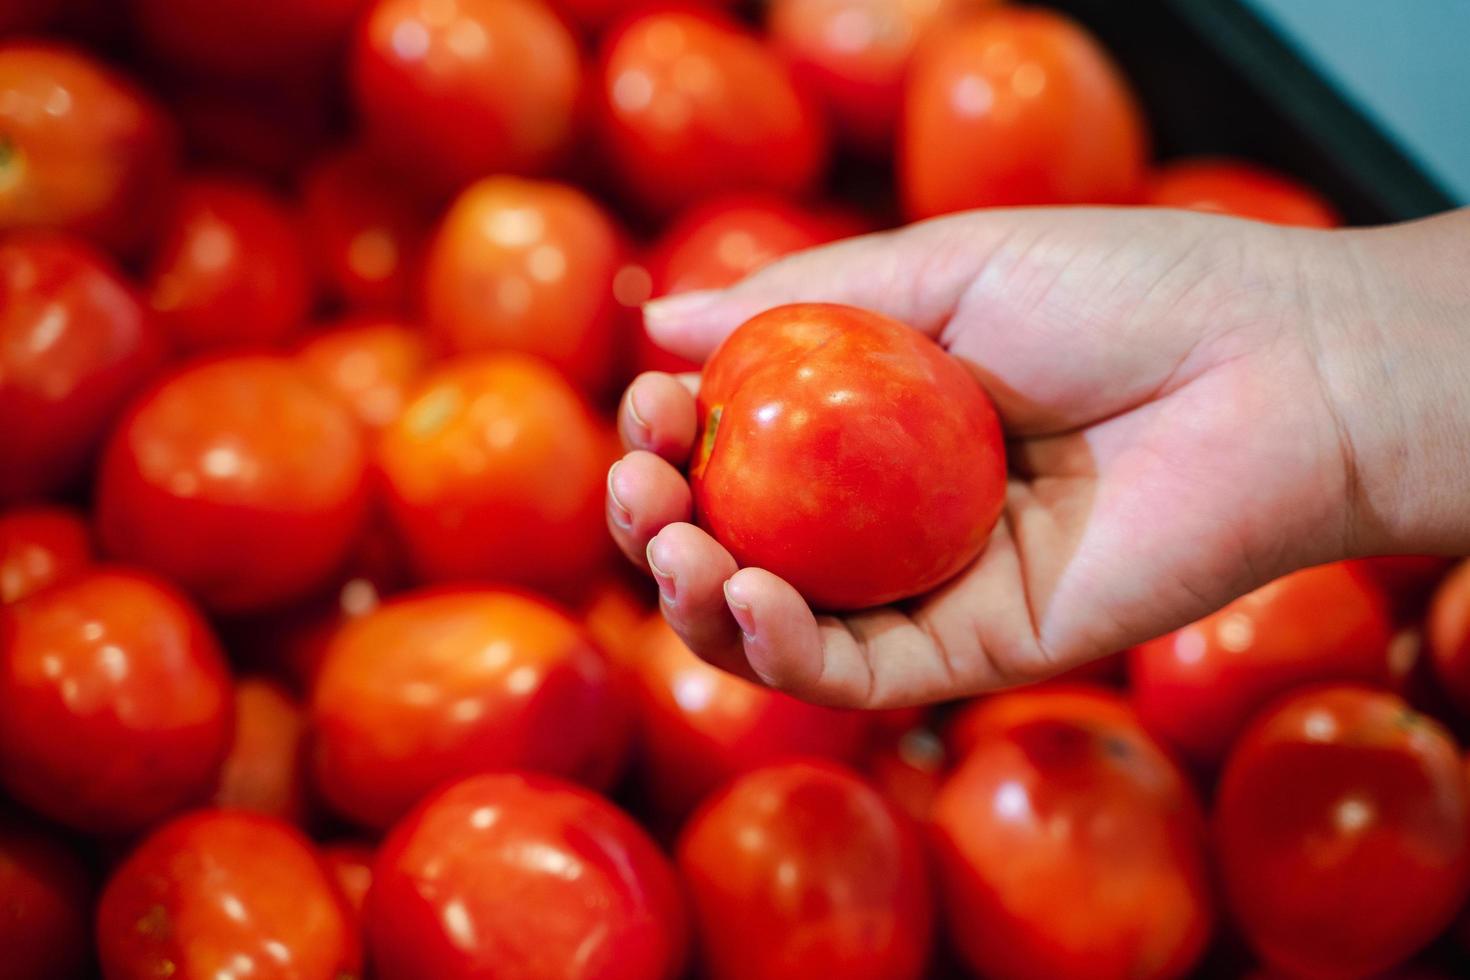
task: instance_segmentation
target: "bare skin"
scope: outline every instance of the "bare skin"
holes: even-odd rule
[[[609,473],[608,522],[620,548],[659,581],[664,616],[699,655],[817,703],[873,708],[935,701],[1038,679],[1179,627],[1285,572],[1316,563],[1377,553],[1470,553],[1470,210],[1384,229],[1326,232],[1279,228],[1216,216],[1157,210],[1032,209],[961,214],[801,253],[772,265],[728,290],[686,294],[648,305],[645,314],[653,338],[675,352],[701,360],[735,327],[760,310],[797,300],[841,302],[880,311],[920,329],[972,367],[997,406],[1010,441],[1007,510],[982,556],[954,581],[916,601],[839,617],[814,613],[791,586],[760,568],[738,569],[729,553],[691,521],[690,492],[683,473],[695,435],[695,379],[645,373],[624,394],[618,424],[628,453]]]

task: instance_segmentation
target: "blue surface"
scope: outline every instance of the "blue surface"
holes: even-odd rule
[[[1470,203],[1470,31],[1470,0],[1245,0],[1279,28],[1281,34],[1404,149],[1452,197],[1462,204]]]

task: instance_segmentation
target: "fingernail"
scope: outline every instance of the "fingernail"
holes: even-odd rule
[[[629,434],[635,443],[641,448],[646,448],[650,440],[650,429],[637,405],[637,393],[638,387],[636,383],[629,390],[627,405],[627,415],[632,430]]]
[[[740,600],[733,594],[731,583],[728,579],[723,586],[724,595],[731,614],[747,640],[753,639],[755,634],[755,625],[752,610],[748,604]]]
[[[724,291],[717,289],[706,289],[683,292],[644,303],[642,309],[645,325],[651,327],[657,327],[671,324],[680,319],[697,313],[713,304]]]
[[[676,597],[676,584],[672,575],[660,567],[654,556],[655,547],[658,539],[656,538],[649,542],[645,553],[647,562],[659,589],[661,597],[665,603],[672,604]]]
[[[607,477],[607,493],[609,505],[609,512],[613,520],[620,528],[627,530],[631,529],[631,513],[618,497],[614,482],[615,475],[622,463],[620,459],[610,467]]]

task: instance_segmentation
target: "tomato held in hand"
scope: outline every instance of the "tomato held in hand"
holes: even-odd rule
[[[337,393],[364,427],[371,431],[381,430],[399,417],[428,365],[429,353],[421,333],[396,320],[362,316],[346,318],[328,325],[303,343],[296,353],[297,362],[320,383]]]
[[[54,820],[91,833],[126,834],[143,828],[169,813],[208,796],[230,743],[233,706],[228,672],[220,650],[201,617],[182,596],[149,576],[116,568],[97,568],[0,611],[0,783],[14,798]]]
[[[302,706],[274,682],[261,678],[244,678],[235,687],[235,729],[232,745],[220,771],[213,802],[217,807],[247,810],[297,824],[303,823],[307,812],[304,748],[305,720]]]
[[[105,454],[98,490],[97,515],[100,538],[110,552],[168,575],[218,611],[239,612],[287,602],[322,586],[349,556],[367,508],[367,461],[362,434],[347,409],[286,358],[250,355],[221,358],[196,364],[170,376],[140,402],[118,427]]]
[[[263,980],[354,980],[361,975],[361,947],[350,912],[311,843],[289,825],[262,815],[236,811],[206,810],[181,817],[156,831],[117,869],[105,888],[96,919],[102,970],[109,980],[150,980],[157,977],[199,978],[248,977]]]
[[[1415,713],[1393,694],[1348,686],[1333,686],[1300,693],[1260,716],[1234,746],[1218,788],[1215,821],[1219,864],[1233,915],[1253,948],[1268,962],[1299,976],[1369,976],[1403,961],[1450,924],[1470,885],[1470,808],[1463,765],[1452,740],[1436,722]]]
[[[683,907],[674,876],[665,857],[630,818],[601,798],[550,777],[502,773],[471,778],[436,793],[394,829],[379,852],[367,905],[369,950],[378,980],[478,980],[489,976],[534,980],[669,980],[680,975],[687,941]]]
[[[1443,689],[1462,712],[1470,713],[1470,560],[1457,566],[1435,591],[1429,610],[1425,629],[1433,670]]]
[[[1026,980],[1176,979],[1187,975],[1203,951],[1211,929],[1212,911],[1202,821],[1193,792],[1183,775],[1135,719],[1119,720],[1105,714],[1066,714],[1029,709],[1035,717],[994,727],[982,734],[939,795],[933,812],[939,867],[951,934],[965,963],[979,975]],[[1029,698],[1028,692],[995,698]]]
[[[0,949],[4,953],[0,966],[0,976],[7,980],[70,980],[81,974],[90,941],[90,926],[86,915],[91,903],[91,887],[80,861],[61,841],[18,817],[0,812]]]
[[[988,12],[937,34],[915,54],[906,85],[899,148],[900,184],[906,212],[913,219],[984,206],[1131,202],[1139,192],[1147,155],[1147,138],[1140,108],[1117,66],[1088,32],[1060,14],[1037,8],[1019,7]]]
[[[1224,159],[1198,158],[1168,162],[1159,167],[1149,178],[1144,195],[1144,203],[1157,206],[1221,213],[1276,224],[1322,228],[1337,227],[1341,222],[1334,208],[1316,191],[1288,177],[1246,161]]]
[[[19,601],[53,584],[71,579],[92,563],[93,555],[88,528],[82,517],[67,509],[46,504],[16,508],[0,514],[0,605]]]
[[[785,579],[816,607],[855,610],[922,594],[954,576],[980,553],[1004,504],[1005,468],[1003,439],[994,408],[967,367],[916,331],[878,314],[831,304],[800,304],[774,308],[747,321],[725,340],[705,365],[699,398],[700,434],[690,476],[699,521],[744,566],[762,567]]]
[[[364,7],[366,0],[130,0],[140,35],[151,53],[176,66],[201,75],[219,75],[247,79],[271,78],[283,70],[304,68],[332,56],[345,41],[357,13]]]
[[[1144,644],[1129,653],[1129,673],[1136,707],[1150,729],[1200,766],[1219,764],[1236,736],[1266,703],[1298,685],[1327,680],[1348,680],[1388,687],[1400,684],[1413,664],[1399,662],[1392,640],[1392,625],[1383,595],[1375,585],[1347,564],[1331,564],[1299,571],[1268,584],[1194,624]]]

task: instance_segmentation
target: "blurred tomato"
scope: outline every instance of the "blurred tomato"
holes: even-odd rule
[[[50,818],[88,832],[122,835],[137,831],[180,807],[207,798],[230,743],[232,710],[230,679],[222,654],[202,618],[179,593],[148,576],[116,568],[97,568],[0,611],[0,782],[14,798]]]
[[[194,178],[182,184],[174,208],[164,224],[163,237],[148,274],[147,293],[164,329],[178,347],[189,350],[278,344],[302,326],[312,300],[305,245],[295,218],[268,190],[245,181],[217,178]]]
[[[66,845],[46,831],[17,816],[0,812],[0,948],[4,955],[0,963],[0,978],[7,980],[69,980],[81,974],[90,944],[88,913],[91,903],[91,886],[79,859]]]
[[[235,687],[235,727],[232,745],[222,766],[212,802],[218,807],[247,810],[297,824],[303,823],[307,813],[304,750],[305,719],[302,707],[276,683],[262,678],[243,678]]]
[[[365,905],[372,883],[372,866],[375,859],[375,847],[371,844],[352,842],[340,842],[321,845],[321,856],[328,870],[354,917],[356,927],[360,932],[364,924]]]
[[[176,135],[160,108],[129,81],[81,52],[61,45],[16,40],[0,44],[0,230],[43,227],[77,233],[115,250],[131,252],[148,241],[175,174]]]
[[[882,795],[901,811],[921,824],[928,821],[934,802],[947,774],[948,759],[943,743],[935,733],[926,728],[916,727],[900,733],[884,735],[877,745],[869,749],[864,762],[864,770],[868,778]]]
[[[108,980],[151,980],[162,976],[193,980],[236,977],[264,980],[339,980],[360,976],[362,961],[360,943],[349,910],[312,845],[288,824],[262,815],[237,811],[204,810],[178,818],[151,834],[117,869],[105,888],[96,918],[102,969]]]
[[[1147,152],[1147,138],[1140,108],[1119,69],[1091,35],[1061,14],[1037,8],[1015,7],[988,12],[935,35],[916,52],[906,86],[898,152],[903,204],[911,219],[985,206],[1131,202],[1139,193]]]
[[[1446,577],[1435,592],[1430,606],[1426,623],[1426,636],[1431,656],[1430,662],[1442,688],[1462,713],[1470,714],[1470,560],[1460,564]]]
[[[321,332],[313,333],[299,348],[296,355],[298,363],[320,383],[336,393],[366,429],[373,431],[381,430],[397,420],[428,366],[428,349],[421,333],[394,319],[365,316],[353,316],[327,324]]]
[[[79,240],[42,233],[17,233],[0,238],[0,420],[0,503],[61,490],[85,468],[123,402],[161,366],[165,353],[162,336],[133,289],[107,259]]]
[[[1169,162],[1158,167],[1149,178],[1144,194],[1144,203],[1157,206],[1221,213],[1276,224],[1323,228],[1335,227],[1342,222],[1333,207],[1317,192],[1294,179],[1249,162],[1229,159],[1197,158]]]
[[[1234,747],[1218,788],[1215,819],[1218,859],[1233,916],[1256,951],[1269,963],[1303,976],[1366,976],[1402,962],[1450,923],[1470,886],[1470,808],[1463,765],[1452,740],[1437,723],[1417,714],[1393,694],[1343,685],[1300,692],[1256,719]]]
[[[610,216],[589,196],[569,185],[497,175],[472,184],[452,203],[430,247],[425,269],[423,309],[428,330],[443,348],[456,352],[515,350],[544,357],[584,390],[596,394],[607,391],[616,374],[622,310],[613,297],[613,280],[624,263],[625,244]]]
[[[369,578],[351,574],[326,593],[289,606],[269,609],[257,614],[232,619],[229,624],[229,644],[232,655],[241,662],[285,681],[294,691],[311,692],[329,643],[343,623],[377,609],[382,597],[382,588]]]
[[[366,0],[131,0],[134,18],[149,53],[201,75],[226,75],[234,77],[267,77],[284,69],[303,66],[327,57],[345,42],[348,32]]]
[[[620,571],[605,576],[590,589],[577,609],[582,625],[599,647],[620,665],[630,664],[641,653],[638,642],[638,632],[654,609],[654,601],[646,581],[634,582]]]
[[[732,20],[713,13],[680,8],[646,13],[623,24],[603,40],[597,98],[603,140],[625,191],[650,211],[665,215],[717,193],[749,189],[796,195],[811,189],[820,177],[826,161],[826,141],[822,117],[796,85],[786,65],[758,39]]]
[[[686,947],[686,922],[677,883],[665,857],[630,818],[600,797],[546,776],[504,774],[473,777],[436,793],[397,826],[379,851],[367,904],[369,949],[378,980],[478,980],[489,976],[534,980],[669,980],[680,975]]]
[[[1254,713],[1271,700],[1295,686],[1315,681],[1350,680],[1382,686],[1399,686],[1413,665],[1393,655],[1392,626],[1381,590],[1347,564],[1330,564],[1293,573],[1252,592],[1192,625],[1138,647],[1130,653],[1129,668],[1135,705],[1149,728],[1198,765],[1216,765]]]
[[[0,604],[19,601],[53,584],[71,579],[92,563],[93,553],[88,528],[82,517],[69,509],[50,505],[21,506],[0,514]]]
[[[1049,719],[1084,721],[1104,727],[1140,725],[1139,717],[1126,698],[1118,693],[1095,685],[1050,682],[996,696],[981,697],[961,706],[949,719],[945,740],[949,752],[957,763],[963,760],[977,744],[1019,725]]]

